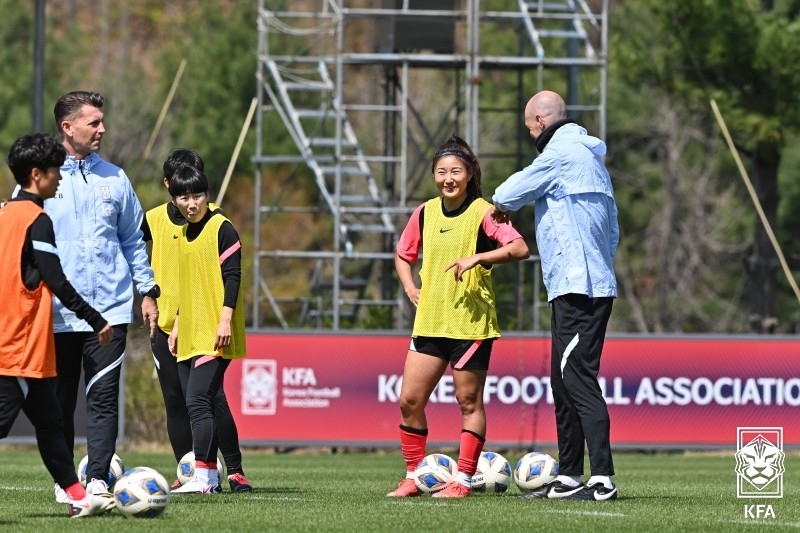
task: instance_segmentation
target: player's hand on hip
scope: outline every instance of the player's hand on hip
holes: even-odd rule
[[[407,296],[412,304],[417,307],[419,303],[420,293],[420,289],[416,287],[406,291]]]

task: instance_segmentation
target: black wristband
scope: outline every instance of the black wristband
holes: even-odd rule
[[[144,296],[156,299],[161,296],[161,292],[160,288],[156,283],[148,292],[143,295]]]

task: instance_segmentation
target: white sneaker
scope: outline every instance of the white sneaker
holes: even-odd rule
[[[109,497],[93,495],[88,493],[82,500],[69,500],[68,509],[68,513],[71,518],[76,518],[100,515],[112,509],[115,505],[114,499]]]
[[[102,480],[95,479],[93,478],[86,486],[86,492],[96,496],[100,496],[108,498],[112,498],[112,495],[106,482]]]
[[[63,504],[70,503],[70,499],[64,490],[60,486],[57,482],[54,487],[54,490],[56,503]]]
[[[180,493],[189,494],[215,494],[221,492],[221,488],[218,484],[216,487],[201,481],[195,476],[178,488],[171,490],[172,494]]]

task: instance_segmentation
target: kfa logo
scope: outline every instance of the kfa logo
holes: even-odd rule
[[[273,360],[250,360],[243,362],[242,373],[242,413],[248,415],[272,415],[276,414],[277,396],[277,362]]]
[[[744,505],[744,517],[747,519],[776,518],[776,516],[772,505],[758,504]]]
[[[739,427],[737,431],[737,450],[736,454],[737,498],[783,498],[783,479],[785,454],[783,450],[783,431],[782,427],[759,428],[755,427]]]

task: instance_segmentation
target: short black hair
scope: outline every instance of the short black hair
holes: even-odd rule
[[[203,171],[194,167],[189,166],[185,166],[176,170],[169,181],[168,190],[172,198],[191,194],[206,193],[210,192],[207,178]]]
[[[196,150],[184,148],[173,148],[170,152],[163,165],[163,177],[169,182],[174,174],[182,167],[189,166],[204,172],[204,163],[202,158]]]
[[[31,133],[19,137],[13,144],[7,156],[6,161],[12,172],[16,181],[21,187],[29,186],[31,172],[35,167],[45,172],[49,168],[62,166],[66,158],[66,150],[59,140],[53,135],[38,133]]]

